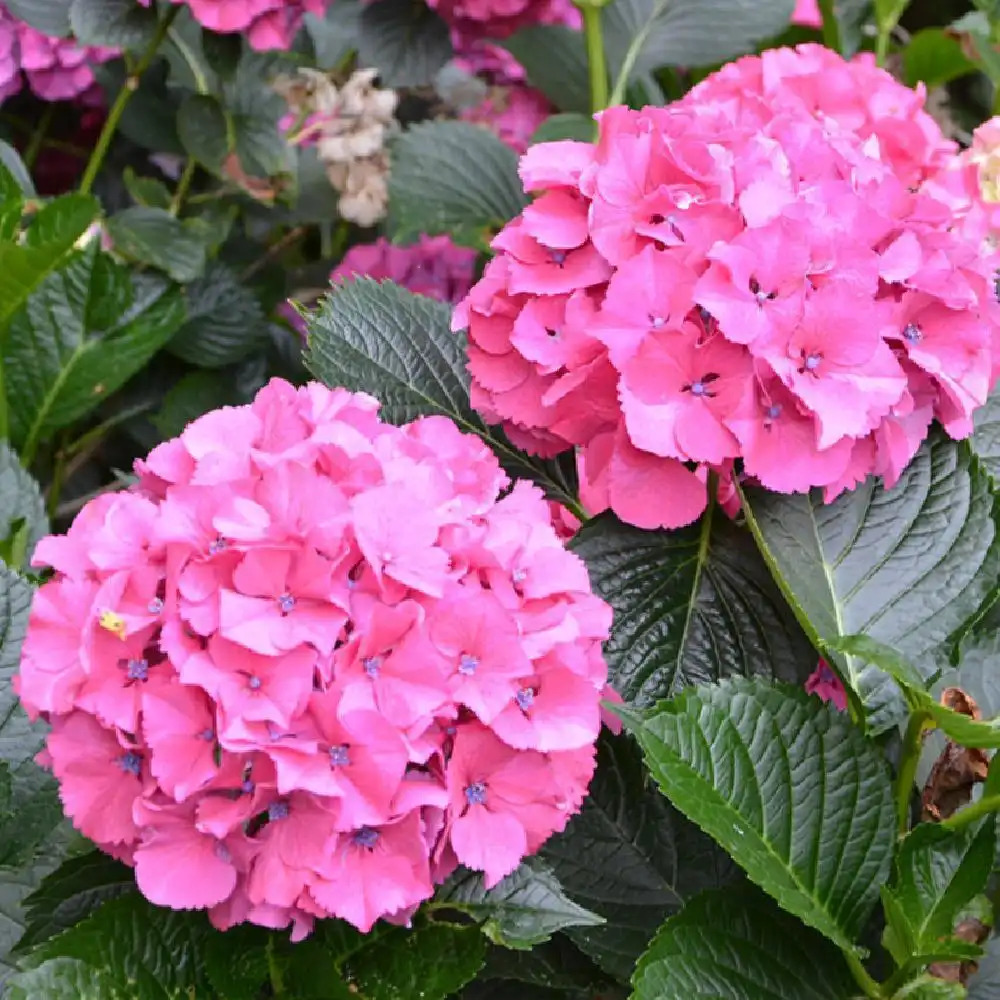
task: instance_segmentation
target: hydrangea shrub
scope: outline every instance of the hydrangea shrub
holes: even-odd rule
[[[0,5],[0,890],[0,993],[3,997],[246,1000],[691,1000],[989,1000],[1000,988],[997,906],[1000,535],[1000,139],[997,5],[987,0],[878,0],[868,3],[720,0],[8,0]]]

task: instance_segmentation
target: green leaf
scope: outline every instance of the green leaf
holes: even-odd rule
[[[41,746],[42,738],[39,734],[39,726],[29,722],[12,687],[12,679],[19,665],[21,649],[26,632],[33,592],[27,581],[0,562],[0,760],[14,768],[30,760]]]
[[[237,33],[226,34],[213,31],[203,27],[201,35],[201,46],[207,62],[216,74],[225,80],[232,79],[237,71],[243,52],[243,40],[241,35]]]
[[[72,254],[75,244],[100,213],[100,204],[92,197],[73,194],[59,198],[45,206],[35,217],[27,232],[24,244],[0,243],[0,347],[4,341],[4,330],[11,317],[26,301],[31,294],[51,272],[60,266]]]
[[[11,435],[15,442],[24,442],[22,453],[28,455],[55,431],[83,417],[137,372],[170,338],[184,319],[184,305],[180,292],[152,274],[129,275],[127,269],[112,262],[92,245],[58,272],[50,275],[22,312],[13,320],[3,354],[10,411]],[[129,291],[131,302],[121,297],[123,288]]]
[[[76,959],[100,971],[112,989],[121,991],[124,996],[153,1000],[188,1000],[191,996],[210,996],[201,955],[204,938],[212,933],[204,913],[186,913],[155,906],[134,892],[107,902],[80,923],[42,943],[25,961],[34,969],[49,959],[61,957]]]
[[[965,988],[959,983],[946,981],[929,974],[925,974],[905,985],[893,994],[891,1000],[963,1000],[968,996]]]
[[[996,846],[996,824],[994,816],[988,816],[976,829],[951,831],[933,824],[919,824],[902,842],[895,864],[896,873],[892,885],[883,890],[888,921],[883,941],[899,966],[914,958],[922,964],[950,956],[948,939],[953,937],[959,915],[966,905],[983,890],[992,871]],[[969,950],[967,942],[959,942],[958,957],[965,957]]]
[[[542,850],[543,859],[552,867],[565,893],[588,910],[606,918],[603,926],[570,928],[567,933],[589,957],[610,974],[627,982],[637,959],[664,918],[678,910],[685,899],[705,889],[724,885],[734,876],[735,868],[713,843],[675,811],[650,783],[636,742],[627,736],[613,737],[604,734],[598,744],[598,767],[580,814],[572,820],[564,832],[550,839]]]
[[[769,898],[747,886],[740,889],[704,893],[687,904],[681,913],[667,920],[640,961],[633,978],[634,1000],[841,1000],[855,995],[856,988],[841,955],[826,941],[777,908]]]
[[[5,0],[5,6],[11,15],[18,20],[26,23],[44,35],[55,38],[63,38],[71,35],[70,15],[69,17],[70,6],[66,0]]]
[[[0,440],[0,542],[11,537],[16,532],[23,531],[24,551],[20,554],[25,558],[13,564],[16,569],[20,563],[26,562],[39,539],[48,533],[48,523],[43,499],[38,485],[30,474],[23,468],[17,455],[6,442]]]
[[[196,418],[211,410],[226,406],[238,405],[243,402],[230,375],[211,370],[202,370],[186,374],[169,390],[157,412],[149,418],[165,440],[179,436],[186,426]]]
[[[396,242],[413,241],[421,234],[450,234],[456,241],[476,245],[482,242],[484,231],[498,229],[521,211],[526,202],[517,173],[517,155],[490,131],[469,123],[454,121],[433,121],[411,126],[392,145],[392,169],[389,182],[390,201],[387,228]]]
[[[123,173],[123,181],[133,201],[140,205],[164,209],[169,208],[172,198],[169,188],[161,181],[155,178],[137,175],[131,167],[126,167]]]
[[[146,48],[154,37],[157,26],[156,10],[152,5],[148,8],[129,0],[72,0],[69,12],[70,25],[77,40],[86,45],[111,47],[126,50],[137,50]]]
[[[944,705],[927,691],[925,683],[919,672],[894,650],[866,636],[848,636],[831,644],[833,648],[884,670],[901,686],[912,710],[926,713],[950,739],[965,747],[1000,749],[1000,718],[977,720]],[[944,679],[949,682],[955,679],[949,670]]]
[[[223,932],[217,932],[209,935],[205,942],[203,957],[207,976],[215,992],[225,1000],[257,1000],[264,985],[269,978],[267,947],[270,936],[264,928],[243,923]]]
[[[472,980],[482,966],[485,955],[485,940],[476,927],[435,923],[413,929],[394,928],[381,935],[348,958],[345,967],[345,978],[356,985],[364,1000],[410,1000],[415,997],[424,1000],[443,1000]]]
[[[891,780],[881,750],[842,714],[795,687],[773,687],[758,681],[735,679],[685,692],[646,716],[630,712],[621,714],[641,743],[652,774],[675,806],[715,839],[754,881],[786,909],[844,949],[852,949],[888,874],[895,839]]]
[[[191,282],[203,274],[206,263],[205,245],[189,232],[182,222],[165,210],[142,206],[133,206],[116,213],[107,220],[107,228],[116,253],[164,271],[176,281],[183,283]]]
[[[0,166],[4,167],[13,178],[25,196],[30,197],[36,197],[36,191],[30,173],[18,151],[8,143],[0,141]],[[34,4],[34,0],[26,0],[26,2]]]
[[[806,630],[820,648],[828,647],[840,637],[862,633],[894,649],[923,672],[944,644],[953,643],[996,595],[1000,563],[1000,540],[997,536],[998,501],[993,498],[989,478],[964,444],[957,444],[936,433],[923,445],[892,491],[872,479],[825,505],[820,494],[781,495],[757,490],[746,491],[744,510],[763,554]],[[886,704],[886,675],[830,648],[827,652],[851,683],[875,706]],[[874,729],[884,729],[899,719],[898,706],[875,714],[868,720]]]
[[[10,772],[10,800],[6,812],[0,816],[0,866],[18,868],[30,863],[47,845],[54,846],[66,840],[69,825],[64,818],[57,785],[53,777],[30,760],[25,760]],[[37,747],[41,741],[39,735],[32,731],[32,746]],[[5,731],[4,738],[10,738]]]
[[[345,57],[356,47],[359,28],[358,22],[363,9],[362,5],[354,0],[340,0],[329,6],[322,17],[307,12],[304,18],[305,27],[313,46],[317,68],[323,70],[332,70],[337,68]]]
[[[530,84],[543,93],[556,108],[566,112],[575,112],[588,117],[591,111],[588,66],[582,32],[559,25],[532,25],[519,31],[499,44],[510,52],[524,68]],[[593,122],[591,128],[587,141],[593,139]]]
[[[83,962],[68,958],[57,958],[43,964],[37,968],[15,974],[7,980],[5,996],[8,1000],[97,1000],[125,1000],[122,994],[113,991],[114,987],[107,976]]]
[[[614,74],[620,71],[627,60],[632,62],[630,78],[665,66],[695,67],[715,65],[752,49],[756,43],[779,33],[789,24],[794,7],[793,0],[634,0],[614,0],[604,11],[604,35],[609,64]]]
[[[706,683],[730,675],[758,675],[802,682],[816,666],[816,655],[772,580],[748,532],[738,528],[722,513],[713,513],[697,525],[677,531],[643,531],[623,524],[608,513],[586,523],[570,546],[587,563],[594,591],[611,603],[615,613],[610,641],[605,648],[613,685],[628,703],[641,707],[650,706],[690,684]]]
[[[562,113],[551,116],[541,123],[529,140],[530,145],[551,141],[572,140],[589,142],[593,140],[594,130],[594,122],[588,115],[574,113]]]
[[[525,985],[531,986],[531,1000],[535,1000],[536,992],[551,990],[566,1000],[567,996],[590,1000],[597,995],[613,995],[614,986],[590,960],[563,935],[557,935],[550,940],[527,951],[498,947],[489,948],[486,962],[477,979],[462,995],[464,1000],[469,996],[497,998],[505,994],[512,1000],[525,995]],[[482,989],[486,981],[494,981],[489,989]]]
[[[230,146],[226,113],[219,101],[213,96],[205,94],[189,94],[182,103],[178,111],[176,124],[179,138],[187,153],[207,169],[217,174],[221,171],[223,163],[230,150]]]
[[[224,263],[212,262],[203,276],[186,288],[187,318],[169,343],[170,352],[193,364],[207,368],[218,368],[234,363],[258,351],[266,344],[268,336],[265,314],[251,288],[241,282],[237,274]]]
[[[259,53],[248,53],[242,58],[235,76],[223,86],[223,103],[227,111],[234,148],[243,170],[250,176],[264,178],[290,172],[292,164],[292,150],[288,146],[278,125],[279,121],[287,111],[287,104],[266,82],[275,72],[267,57]]]
[[[99,851],[92,851],[86,854],[72,858],[44,878],[38,887],[24,902],[26,917],[26,930],[18,945],[18,951],[26,952],[63,931],[79,923],[106,901],[135,891],[135,877],[132,869]]]
[[[974,430],[971,441],[973,450],[996,484],[1000,482],[1000,392],[995,392],[990,394],[984,406],[974,412]]]
[[[557,462],[543,462],[518,452],[500,433],[488,430],[470,406],[464,337],[450,333],[451,306],[410,292],[388,281],[379,283],[367,278],[337,284],[311,316],[306,365],[325,384],[370,393],[380,399],[383,419],[400,424],[420,416],[443,415],[453,419],[463,431],[479,435],[491,447],[510,474],[531,477],[553,497],[574,505],[574,492]]]
[[[554,875],[537,861],[525,863],[489,891],[484,888],[482,875],[462,869],[437,891],[434,902],[468,914],[484,925],[484,931],[491,940],[508,948],[529,949],[548,940],[555,932],[570,927],[601,926],[605,920],[568,899]]]
[[[979,964],[978,970],[969,982],[968,993],[968,1000],[1000,1000],[1000,937],[994,936],[986,943],[986,954]]]
[[[975,63],[968,59],[958,38],[941,28],[926,28],[913,35],[903,50],[903,71],[906,84],[912,87],[922,82],[929,88],[944,86],[952,81],[977,70]]]
[[[363,5],[358,22],[357,50],[360,65],[378,68],[381,85],[391,88],[427,86],[433,83],[436,73],[452,58],[453,52],[448,25],[431,9],[408,0],[381,0],[376,4]]]

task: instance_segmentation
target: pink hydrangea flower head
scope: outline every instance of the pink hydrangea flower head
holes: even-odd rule
[[[159,906],[205,910],[220,929],[245,921],[307,935],[315,918],[339,917],[367,932],[378,919],[405,921],[459,862],[484,872],[490,885],[510,872],[578,811],[589,782],[608,680],[600,645],[610,631],[610,608],[591,593],[585,565],[563,545],[575,521],[528,483],[511,484],[486,444],[439,416],[396,427],[380,421],[374,398],[312,383],[301,388],[273,379],[249,405],[208,412],[137,464],[138,486],[88,503],[65,535],[42,540],[36,558],[55,573],[37,592],[15,686],[28,713],[52,725],[40,762],[53,769],[68,817],[101,847],[135,866],[138,889]]]
[[[476,51],[484,40],[506,38],[521,28],[537,24],[562,24],[578,28],[581,22],[580,15],[570,0],[432,0],[429,5],[452,27],[452,38],[456,53],[461,57]]]
[[[331,272],[330,279],[334,283],[356,277],[367,277],[377,280],[390,280],[411,291],[440,301],[454,303],[465,297],[474,281],[476,257],[474,250],[456,245],[446,234],[432,237],[424,235],[414,245],[396,246],[383,237],[372,243],[355,245],[348,250],[340,264]]]
[[[0,101],[20,91],[22,84],[22,73],[30,88],[38,97],[48,101],[72,100],[88,93],[96,85],[91,65],[105,62],[118,54],[117,49],[81,46],[72,39],[50,37],[14,17],[4,5],[0,4]]]
[[[489,95],[477,105],[462,111],[461,116],[463,120],[482,125],[491,131],[506,144],[520,154],[526,151],[531,137],[541,124],[549,117],[553,110],[549,102],[538,90],[525,86],[494,87]]]
[[[208,30],[221,33],[245,33],[250,46],[257,51],[290,50],[306,13],[322,16],[331,0],[172,0],[172,2],[186,4],[197,21]],[[149,0],[139,0],[147,6]]]
[[[546,457],[577,448],[583,504],[592,512],[610,507],[625,521],[644,528],[679,527],[698,518],[706,506],[709,472],[720,485],[720,503],[734,506],[734,473],[787,493],[822,487],[828,500],[874,473],[893,485],[936,420],[956,439],[970,434],[972,415],[1000,373],[1000,312],[993,279],[998,267],[998,129],[988,122],[967,154],[960,154],[923,108],[924,91],[905,88],[864,54],[851,62],[816,44],[741,59],[707,78],[682,100],[664,108],[612,108],[600,114],[598,143],[558,142],[532,145],[522,157],[519,176],[534,200],[494,240],[496,255],[454,315],[454,328],[467,328],[472,402],[488,422],[499,423],[519,446]]]

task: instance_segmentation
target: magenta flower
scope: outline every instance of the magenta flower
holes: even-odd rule
[[[27,711],[52,723],[47,748],[38,758],[56,774],[66,812],[80,831],[135,868],[138,889],[159,906],[205,909],[220,929],[246,921],[306,936],[316,918],[340,917],[367,931],[381,918],[404,922],[461,860],[495,882],[563,826],[580,805],[590,779],[608,674],[600,648],[610,629],[610,608],[592,594],[585,565],[562,545],[574,522],[529,483],[511,484],[486,445],[440,416],[397,427],[379,421],[375,400],[313,383],[299,389],[275,379],[247,406],[210,412],[136,464],[140,484],[131,492],[99,498],[84,508],[64,537],[43,539],[36,551],[56,572],[37,592],[16,684]]]
[[[476,254],[474,250],[455,245],[447,235],[434,237],[422,236],[417,243],[409,246],[395,246],[382,237],[370,244],[359,244],[350,248],[339,265],[331,272],[330,279],[334,283],[356,277],[367,277],[377,280],[390,280],[415,293],[446,302],[456,303],[467,294],[474,281]]]
[[[845,711],[847,707],[847,695],[841,680],[833,671],[825,660],[821,658],[817,667],[807,680],[805,684],[805,689],[809,694],[814,694],[823,701],[833,703],[838,710]]]
[[[584,504],[593,511],[610,507],[623,519],[642,528],[679,527],[701,516],[711,471],[727,511],[739,502],[731,480],[735,472],[787,493],[822,487],[828,500],[873,474],[893,485],[937,419],[953,438],[965,437],[1000,370],[1000,314],[993,279],[999,264],[994,125],[981,129],[971,151],[960,154],[923,108],[924,92],[903,87],[865,55],[849,62],[819,45],[805,45],[739,60],[707,78],[682,100],[664,108],[611,108],[600,115],[597,145],[565,141],[531,146],[519,164],[524,189],[537,197],[492,242],[496,255],[454,314],[454,328],[467,328],[472,403],[488,422],[501,424],[518,446],[547,457],[576,448]]]
[[[491,131],[506,144],[519,153],[525,153],[532,136],[539,127],[553,112],[553,107],[541,92],[527,86],[513,85],[504,87],[496,87],[478,104],[463,110],[460,116],[463,120],[482,125]]]

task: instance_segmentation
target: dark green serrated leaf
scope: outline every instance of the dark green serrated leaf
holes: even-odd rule
[[[587,142],[592,141],[594,133],[594,121],[588,116],[583,114],[569,113],[552,115],[542,123],[531,136],[529,144],[533,145],[543,142],[567,140],[583,141]]]
[[[30,760],[41,746],[42,738],[37,724],[30,723],[13,690],[12,681],[19,664],[21,649],[26,632],[33,592],[28,582],[0,562],[0,760],[14,768]]]
[[[644,531],[625,525],[608,513],[586,523],[570,546],[587,564],[595,591],[612,605],[615,612],[611,638],[605,649],[614,688],[630,703],[645,708],[689,685],[713,681],[729,675],[758,675],[802,683],[816,666],[816,654],[776,587],[750,536],[718,512],[681,531]]]
[[[267,343],[268,335],[265,315],[253,291],[243,283],[232,269],[220,262],[212,262],[202,278],[191,283],[185,290],[187,309],[186,320],[169,343],[170,352],[189,362],[205,368],[219,368],[239,361],[258,351]]]
[[[948,939],[953,937],[958,917],[965,906],[982,891],[992,870],[996,848],[996,817],[990,816],[972,830],[950,831],[934,824],[920,824],[903,840],[895,864],[896,873],[892,884],[883,891],[893,904],[886,908],[888,923],[884,938],[886,946],[899,966],[914,958],[923,964],[949,956]],[[970,948],[965,941],[958,955],[963,955]]]
[[[28,197],[36,197],[36,191],[28,169],[24,163],[18,151],[7,142],[0,141],[0,164],[7,170],[17,183],[24,195]]]
[[[548,940],[555,932],[570,927],[601,926],[605,920],[568,899],[553,874],[537,861],[525,863],[490,890],[484,889],[482,874],[460,870],[435,894],[435,903],[464,912],[483,924],[484,933],[493,941],[510,948],[529,949]]]
[[[30,759],[16,766],[10,773],[10,800],[8,812],[0,818],[0,866],[17,868],[30,864],[49,842],[54,843],[64,841],[68,831],[68,822],[64,822],[63,812],[55,779]],[[39,734],[31,732],[31,745],[37,747],[41,742]],[[6,731],[2,738],[8,738]]]
[[[358,31],[357,42],[358,58],[361,65],[378,68],[381,85],[392,88],[430,86],[438,71],[452,58],[453,52],[448,25],[431,9],[408,0],[381,0],[376,4],[363,5],[357,24]]]
[[[414,929],[394,928],[382,934],[365,947],[351,955],[344,968],[345,978],[354,985],[366,1000],[444,1000],[473,979],[483,964],[486,946],[485,940],[476,927],[436,923]]]
[[[581,32],[559,25],[532,25],[517,32],[499,44],[511,53],[524,68],[530,84],[542,92],[557,109],[566,112],[576,112],[585,116],[591,113],[589,75],[584,39]],[[593,138],[593,122],[589,135],[585,136],[588,141]]]
[[[232,80],[225,83],[223,90],[223,102],[229,117],[229,126],[235,151],[243,170],[252,177],[265,178],[289,172],[292,167],[292,151],[286,142],[278,123],[287,112],[287,104],[266,82],[274,73],[265,56],[259,53],[247,53],[241,61]]]
[[[449,234],[458,242],[480,245],[485,231],[496,230],[520,212],[526,202],[517,173],[517,155],[490,131],[469,123],[453,121],[432,121],[412,126],[392,143],[392,169],[389,182],[389,215],[386,226],[396,242],[413,241],[422,234]]]
[[[819,494],[786,496],[755,490],[747,491],[744,508],[761,550],[807,631],[820,648],[840,637],[862,633],[892,648],[924,672],[923,659],[933,659],[943,644],[952,643],[995,597],[1000,569],[1000,539],[997,534],[998,503],[991,492],[989,478],[967,448],[936,433],[923,445],[892,491],[871,479],[826,505]],[[885,690],[892,682],[880,671],[867,668],[855,658],[830,649],[830,656],[869,704],[879,708],[869,720],[874,729],[883,729],[899,720],[899,697],[894,707]]]
[[[631,78],[664,66],[711,66],[751,50],[756,43],[779,33],[787,26],[794,9],[794,0],[614,0],[604,11],[604,34],[608,60],[613,76],[619,72],[628,58],[632,63]]]
[[[201,954],[205,938],[212,933],[204,913],[187,913],[154,906],[136,892],[109,901],[80,923],[42,943],[24,962],[34,968],[51,959],[62,957],[76,959],[100,970],[112,988],[143,1000],[189,1000],[190,996],[210,996]]]
[[[25,23],[38,30],[41,34],[55,38],[63,38],[69,36],[72,30],[70,22],[70,3],[66,0],[5,0],[5,7],[14,18]]]
[[[213,933],[206,938],[203,955],[206,973],[213,989],[222,1000],[257,1000],[269,978],[267,946],[271,935],[263,928],[243,923],[223,932]]]
[[[131,167],[126,167],[123,173],[123,181],[133,201],[140,205],[163,209],[169,208],[172,200],[171,192],[167,186],[159,179],[137,175]]]
[[[238,405],[243,402],[230,374],[206,370],[189,373],[179,380],[168,392],[158,410],[150,419],[164,440],[178,436],[191,421],[211,410],[226,406]]]
[[[116,251],[124,256],[159,269],[180,283],[192,282],[203,274],[206,263],[205,247],[170,211],[144,206],[132,206],[110,217],[107,221],[107,229]]]
[[[688,903],[680,914],[667,920],[635,970],[633,1000],[847,1000],[857,990],[841,955],[823,938],[799,924],[764,895],[747,887],[735,891],[707,892]]]
[[[68,958],[58,958],[45,963],[37,968],[13,974],[6,982],[4,996],[9,1000],[82,1000],[134,1000],[134,994],[124,994],[118,991],[104,974],[83,962]]]
[[[990,393],[985,405],[976,410],[974,414],[974,430],[971,441],[973,450],[996,484],[1000,482],[1000,393]]]
[[[120,279],[128,270],[99,256],[100,252],[93,244],[58,272],[51,274],[13,321],[3,352],[12,439],[22,443],[27,454],[56,430],[84,416],[122,385],[168,341],[184,319],[184,303],[179,292],[162,279],[151,274],[132,275],[128,301],[123,302],[111,293],[126,287]],[[114,321],[97,327],[94,320],[106,321],[114,314]]]
[[[979,968],[970,980],[968,988],[968,1000],[1000,1000],[1000,937],[992,936],[985,946],[985,955],[979,963]]]
[[[398,424],[426,415],[444,415],[455,421],[463,431],[482,436],[511,476],[530,477],[556,500],[575,504],[575,495],[559,462],[544,462],[519,452],[500,434],[487,429],[470,407],[464,336],[451,334],[451,306],[408,291],[392,283],[358,279],[336,285],[311,316],[306,365],[325,384],[371,393],[381,401],[383,418]]]
[[[156,32],[157,22],[156,10],[151,6],[145,7],[130,0],[72,0],[69,12],[70,25],[77,40],[86,45],[101,46],[131,50],[145,49],[151,42]]]
[[[914,34],[902,51],[904,78],[908,86],[914,86],[922,82],[929,88],[943,86],[960,77],[976,71],[977,67],[966,55],[958,38],[941,28],[926,28]]]
[[[0,441],[0,542],[11,537],[12,531],[24,531],[24,547],[22,563],[26,563],[38,540],[48,533],[48,521],[41,492],[35,480],[22,466],[17,455],[5,441]]]
[[[358,23],[363,7],[357,0],[338,2],[329,6],[322,17],[308,12],[304,18],[304,23],[314,51],[317,69],[330,70],[337,68],[345,57],[356,47],[359,28]]]
[[[190,94],[183,101],[178,111],[176,124],[179,138],[188,154],[208,170],[218,174],[230,149],[226,112],[215,97],[205,94]]]
[[[216,74],[223,79],[231,79],[237,71],[243,52],[243,40],[240,34],[236,33],[225,34],[209,30],[204,28],[201,35],[201,44],[206,60]]]
[[[880,749],[843,715],[797,688],[732,678],[716,686],[688,690],[645,716],[624,712],[626,723],[642,745],[651,773],[673,804],[717,841],[755,882],[790,912],[844,949],[852,949],[888,874],[894,845],[894,816],[891,781]]]
[[[563,935],[556,935],[549,941],[525,951],[493,946],[488,950],[486,962],[477,979],[477,984],[499,980],[509,989],[523,997],[526,986],[530,986],[532,999],[538,989],[551,990],[565,998],[577,996],[591,998],[600,989],[600,995],[612,995],[613,983],[594,964],[587,956]],[[461,996],[480,996],[473,983]],[[483,997],[500,995],[494,987],[494,991],[480,991]]]
[[[107,901],[135,891],[135,878],[132,869],[99,851],[93,851],[69,860],[43,879],[38,887],[24,902],[26,917],[26,930],[18,945],[18,951],[25,952],[80,922]]]
[[[891,1000],[965,1000],[967,993],[963,985],[957,982],[947,981],[929,974],[924,974],[902,987],[892,995]]]
[[[119,131],[133,142],[147,150],[184,157],[185,151],[177,134],[176,115],[181,95],[166,86],[167,68],[166,61],[158,61],[143,75],[139,89],[132,95],[126,106],[119,123]],[[113,61],[93,66],[92,70],[107,98],[110,102],[126,83],[127,74],[122,60]]]
[[[27,232],[24,244],[0,243],[0,346],[4,339],[2,332],[13,315],[50,273],[62,265],[73,254],[74,245],[100,213],[100,206],[96,199],[81,195],[67,195],[48,204],[37,214]]]
[[[565,892],[583,907],[607,919],[603,926],[569,929],[568,934],[603,970],[627,982],[637,959],[662,921],[681,907],[683,900],[707,888],[724,885],[735,876],[735,868],[715,845],[682,817],[652,785],[645,770],[639,748],[631,738],[603,735],[598,745],[597,771],[580,814],[573,818],[564,832],[548,840],[541,855],[554,871]]]

